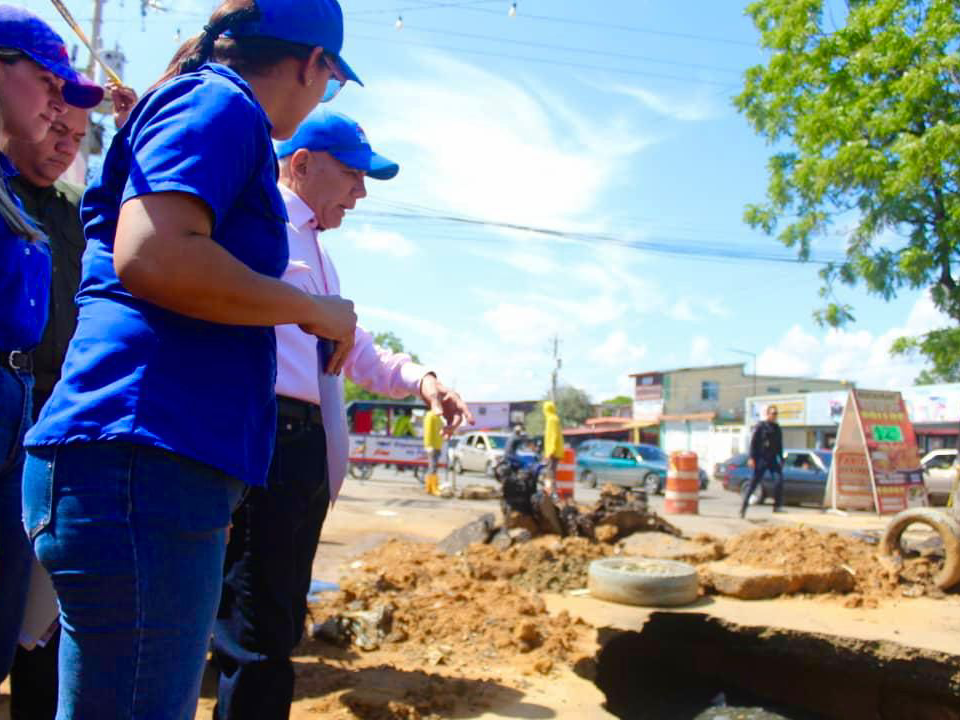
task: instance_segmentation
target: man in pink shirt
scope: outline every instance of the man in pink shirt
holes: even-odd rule
[[[213,715],[220,720],[287,720],[293,695],[294,675],[290,655],[302,636],[313,561],[328,508],[335,501],[343,482],[348,447],[340,377],[319,376],[316,339],[292,325],[276,327],[278,350],[278,422],[276,446],[266,488],[253,488],[235,514],[226,560],[222,600],[214,635],[213,655],[220,672],[218,703]],[[280,190],[287,210],[290,259],[283,280],[317,295],[340,295],[340,280],[320,237],[321,232],[339,227],[344,217],[366,193],[365,177],[386,180],[398,174],[398,165],[373,152],[363,131],[355,121],[336,113],[317,111],[304,122],[293,137],[276,148],[280,163]],[[418,394],[436,414],[444,418],[448,434],[471,416],[458,394],[444,387],[433,373],[413,362],[408,355],[377,348],[370,333],[358,326],[343,370],[347,377],[370,391],[399,398]]]

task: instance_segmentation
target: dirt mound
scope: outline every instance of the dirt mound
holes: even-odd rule
[[[724,546],[725,560],[752,567],[780,570],[798,574],[831,574],[852,577],[852,584],[847,580],[827,590],[854,593],[846,600],[849,606],[875,606],[878,599],[893,597],[942,597],[943,593],[931,582],[937,571],[936,550],[906,558],[904,568],[899,574],[878,559],[875,546],[860,539],[832,533],[824,533],[808,527],[792,527],[771,527],[754,530],[729,539]]]
[[[460,667],[481,658],[487,663],[509,662],[523,672],[550,673],[557,663],[568,661],[588,639],[589,627],[564,613],[554,618],[548,615],[542,598],[527,589],[545,585],[553,588],[584,587],[589,543],[575,538],[559,541],[555,539],[513,547],[502,553],[489,546],[474,546],[460,556],[446,556],[433,545],[391,541],[364,556],[355,566],[353,573],[341,581],[341,590],[328,601],[311,606],[312,615],[319,621],[332,617],[351,622],[365,615],[377,618],[376,640],[365,639],[364,647],[392,647],[426,666]],[[551,546],[559,544],[572,550],[568,553]],[[545,563],[552,570],[536,569]],[[602,554],[602,546],[593,546]]]

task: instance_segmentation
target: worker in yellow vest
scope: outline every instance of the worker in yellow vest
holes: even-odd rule
[[[546,477],[544,481],[544,488],[548,495],[553,492],[557,468],[564,455],[564,445],[561,424],[555,405],[552,401],[544,401],[543,406],[543,412],[545,420],[545,427],[543,453],[543,459],[547,466]]]
[[[443,419],[432,411],[428,411],[425,415],[423,423],[423,441],[428,460],[428,466],[425,481],[425,490],[432,495],[439,495],[438,479],[437,470],[443,447],[443,439],[442,435],[443,425]]]

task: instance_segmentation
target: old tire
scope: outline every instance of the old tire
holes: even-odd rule
[[[695,601],[698,596],[698,576],[695,568],[689,564],[672,561],[640,558],[621,558],[598,559],[590,563],[588,574],[588,587],[593,597],[624,604],[663,607],[686,605]]]
[[[589,488],[597,488],[597,480],[595,474],[588,470],[584,470],[581,476],[581,480],[582,484]]]
[[[946,590],[960,583],[960,523],[944,513],[930,508],[914,508],[900,512],[892,518],[881,541],[879,551],[885,557],[901,557],[901,537],[908,526],[918,523],[927,525],[938,533],[944,545],[945,557],[943,567],[934,579],[934,583],[942,590]]]
[[[658,494],[660,490],[660,478],[655,472],[649,472],[642,478],[642,487],[649,498]]]

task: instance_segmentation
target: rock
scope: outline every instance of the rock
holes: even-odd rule
[[[514,639],[522,652],[529,652],[539,647],[543,642],[543,638],[535,623],[528,621],[520,623],[514,630]]]
[[[492,486],[482,485],[467,485],[459,491],[459,495],[460,499],[477,500],[494,499],[499,498],[501,494],[498,489]]]
[[[746,600],[771,598],[786,594],[811,593],[848,592],[854,588],[854,578],[850,573],[840,568],[826,568],[820,571],[793,572],[789,571],[749,567],[726,561],[718,561],[704,565],[702,569],[702,579],[705,584],[711,586],[719,593]]]
[[[700,542],[676,537],[670,534],[661,532],[644,532],[633,534],[623,540],[622,545],[624,554],[652,558],[672,560],[696,564],[700,564],[721,559],[723,555],[722,545],[714,541]]]
[[[391,634],[393,622],[394,605],[388,604],[369,611],[345,612],[334,616],[319,625],[314,625],[313,637],[343,647],[352,643],[362,650],[369,651],[378,649],[383,641]]]
[[[510,548],[513,543],[513,540],[508,531],[502,529],[496,533],[490,541],[491,545],[500,551],[504,551]]]
[[[528,542],[533,539],[533,534],[528,529],[520,527],[515,527],[509,529],[506,531],[510,537],[512,542],[514,545]]]
[[[611,544],[615,542],[620,534],[620,530],[616,525],[604,524],[596,527],[594,530],[595,537],[597,541]]]
[[[439,497],[443,499],[452,499],[456,496],[451,486],[444,486],[439,489]]]
[[[464,550],[474,543],[487,543],[495,527],[496,522],[493,513],[486,513],[477,520],[469,523],[451,533],[438,543],[438,548],[443,552],[449,555],[454,555]]]
[[[515,511],[511,511],[504,519],[504,525],[508,530],[519,529],[525,530],[533,537],[539,534],[539,527],[534,518],[526,514]]]

